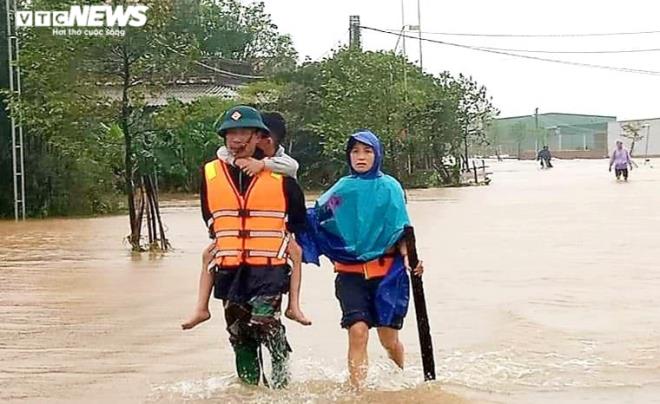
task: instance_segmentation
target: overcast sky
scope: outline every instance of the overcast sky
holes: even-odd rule
[[[423,43],[423,60],[425,72],[436,73],[446,70],[473,76],[477,81],[486,86],[503,116],[532,114],[536,106],[542,112],[558,112],[612,115],[622,119],[639,119],[660,117],[660,52],[604,54],[532,54],[536,56],[586,63],[659,71],[659,75],[645,75],[563,65],[479,52],[430,43]],[[513,0],[421,0],[422,31],[439,32],[527,34],[607,33],[617,32],[660,31],[660,2],[653,0],[600,1],[592,0],[517,1]],[[301,57],[308,56],[317,59],[329,54],[330,49],[348,41],[348,15],[359,15],[363,26],[398,30],[401,26],[401,0],[263,0],[281,32],[290,34]],[[591,37],[547,38],[494,38],[446,36],[423,34],[427,38],[472,45],[516,49],[579,51],[660,48],[660,33],[655,34]],[[363,47],[368,50],[394,49],[397,37],[363,30]],[[405,24],[417,25],[417,0],[405,0]],[[409,59],[419,60],[418,41],[407,40]]]

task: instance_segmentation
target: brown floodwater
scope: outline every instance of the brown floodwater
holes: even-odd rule
[[[373,334],[370,343],[370,388],[359,396],[344,390],[346,335],[338,325],[340,314],[333,290],[333,275],[327,262],[320,268],[305,266],[302,296],[304,310],[315,323],[309,328],[286,322],[294,352],[292,362],[293,381],[290,389],[279,391],[244,387],[237,382],[218,301],[212,302],[213,319],[186,333],[178,326],[194,305],[202,251],[208,240],[197,205],[176,203],[162,209],[174,251],[164,254],[131,254],[123,240],[129,229],[126,216],[0,223],[0,401],[47,402],[132,402],[315,403],[338,402],[448,403],[479,402],[514,403],[643,403],[660,401],[660,161],[632,171],[630,183],[617,183],[607,171],[607,161],[558,161],[554,170],[540,171],[534,162],[490,162],[494,173],[491,186],[410,192],[409,209],[416,228],[420,255],[426,264],[425,284],[439,381],[423,384],[414,316],[411,311],[401,336],[407,348],[407,368],[402,372],[392,367]]]

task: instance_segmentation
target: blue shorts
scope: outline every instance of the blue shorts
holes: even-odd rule
[[[335,288],[336,296],[339,301],[342,311],[341,328],[348,328],[354,324],[361,321],[365,322],[369,328],[376,327],[387,327],[399,330],[403,327],[403,317],[395,317],[390,324],[380,324],[375,305],[377,290],[382,278],[365,279],[364,275],[355,273],[338,273],[335,282]]]

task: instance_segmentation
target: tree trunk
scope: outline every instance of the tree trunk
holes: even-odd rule
[[[465,135],[464,140],[465,157],[464,158],[465,163],[465,167],[468,171],[469,169],[469,158],[468,141],[468,137],[469,136]]]
[[[156,212],[156,201],[153,183],[152,182],[149,176],[144,176],[145,187],[147,194],[147,199],[149,204],[148,208],[151,215],[151,219],[148,223],[149,231],[153,234],[153,238],[150,241],[149,246],[150,250],[157,249],[157,241],[159,240],[158,233],[156,226],[157,217]]]
[[[151,205],[151,203],[149,203],[149,204],[146,211],[146,216],[148,235],[148,241],[150,247],[152,245],[154,241],[155,235],[152,228],[153,216]],[[149,202],[149,198],[147,194],[147,199]]]
[[[129,218],[131,232],[128,238],[133,251],[140,251],[139,240],[139,235],[141,224],[137,220],[136,210],[134,198],[135,194],[133,179],[134,163],[132,157],[132,139],[129,126],[130,108],[130,102],[128,92],[130,85],[130,74],[128,56],[125,49],[123,49],[123,77],[121,110],[120,123],[124,136],[125,155],[124,156],[126,190],[128,202]]]
[[[155,214],[151,197],[151,193],[148,182],[145,175],[143,179],[143,189],[146,194],[148,206],[146,211],[147,225],[149,241],[149,248],[151,249],[157,237],[155,226]]]
[[[135,226],[136,232],[131,236],[135,240],[135,244],[132,250],[137,252],[142,251],[140,246],[141,230],[142,219],[144,214],[145,202],[145,197],[144,188],[142,184],[138,184],[139,196],[140,196],[138,208],[135,213]]]
[[[154,187],[153,182],[149,176],[145,176],[152,198],[151,200],[153,205],[154,211],[154,217],[158,225],[158,229],[160,233],[160,237],[156,237],[160,242],[162,251],[165,251],[169,249],[171,245],[165,236],[165,232],[160,213],[158,199],[158,190]],[[157,229],[154,229],[155,234]],[[154,222],[154,227],[156,224]]]

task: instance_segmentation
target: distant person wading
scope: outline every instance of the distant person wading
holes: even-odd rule
[[[542,150],[539,151],[537,157],[537,161],[540,161],[540,164],[541,168],[552,168],[553,166],[551,163],[552,156],[550,151],[549,150],[548,146],[544,146]]]
[[[623,140],[616,140],[616,146],[611,156],[609,166],[609,171],[612,172],[612,167],[614,164],[616,180],[620,180],[621,176],[623,176],[624,181],[628,181],[629,169],[632,170],[632,163],[629,152],[623,145]]]

